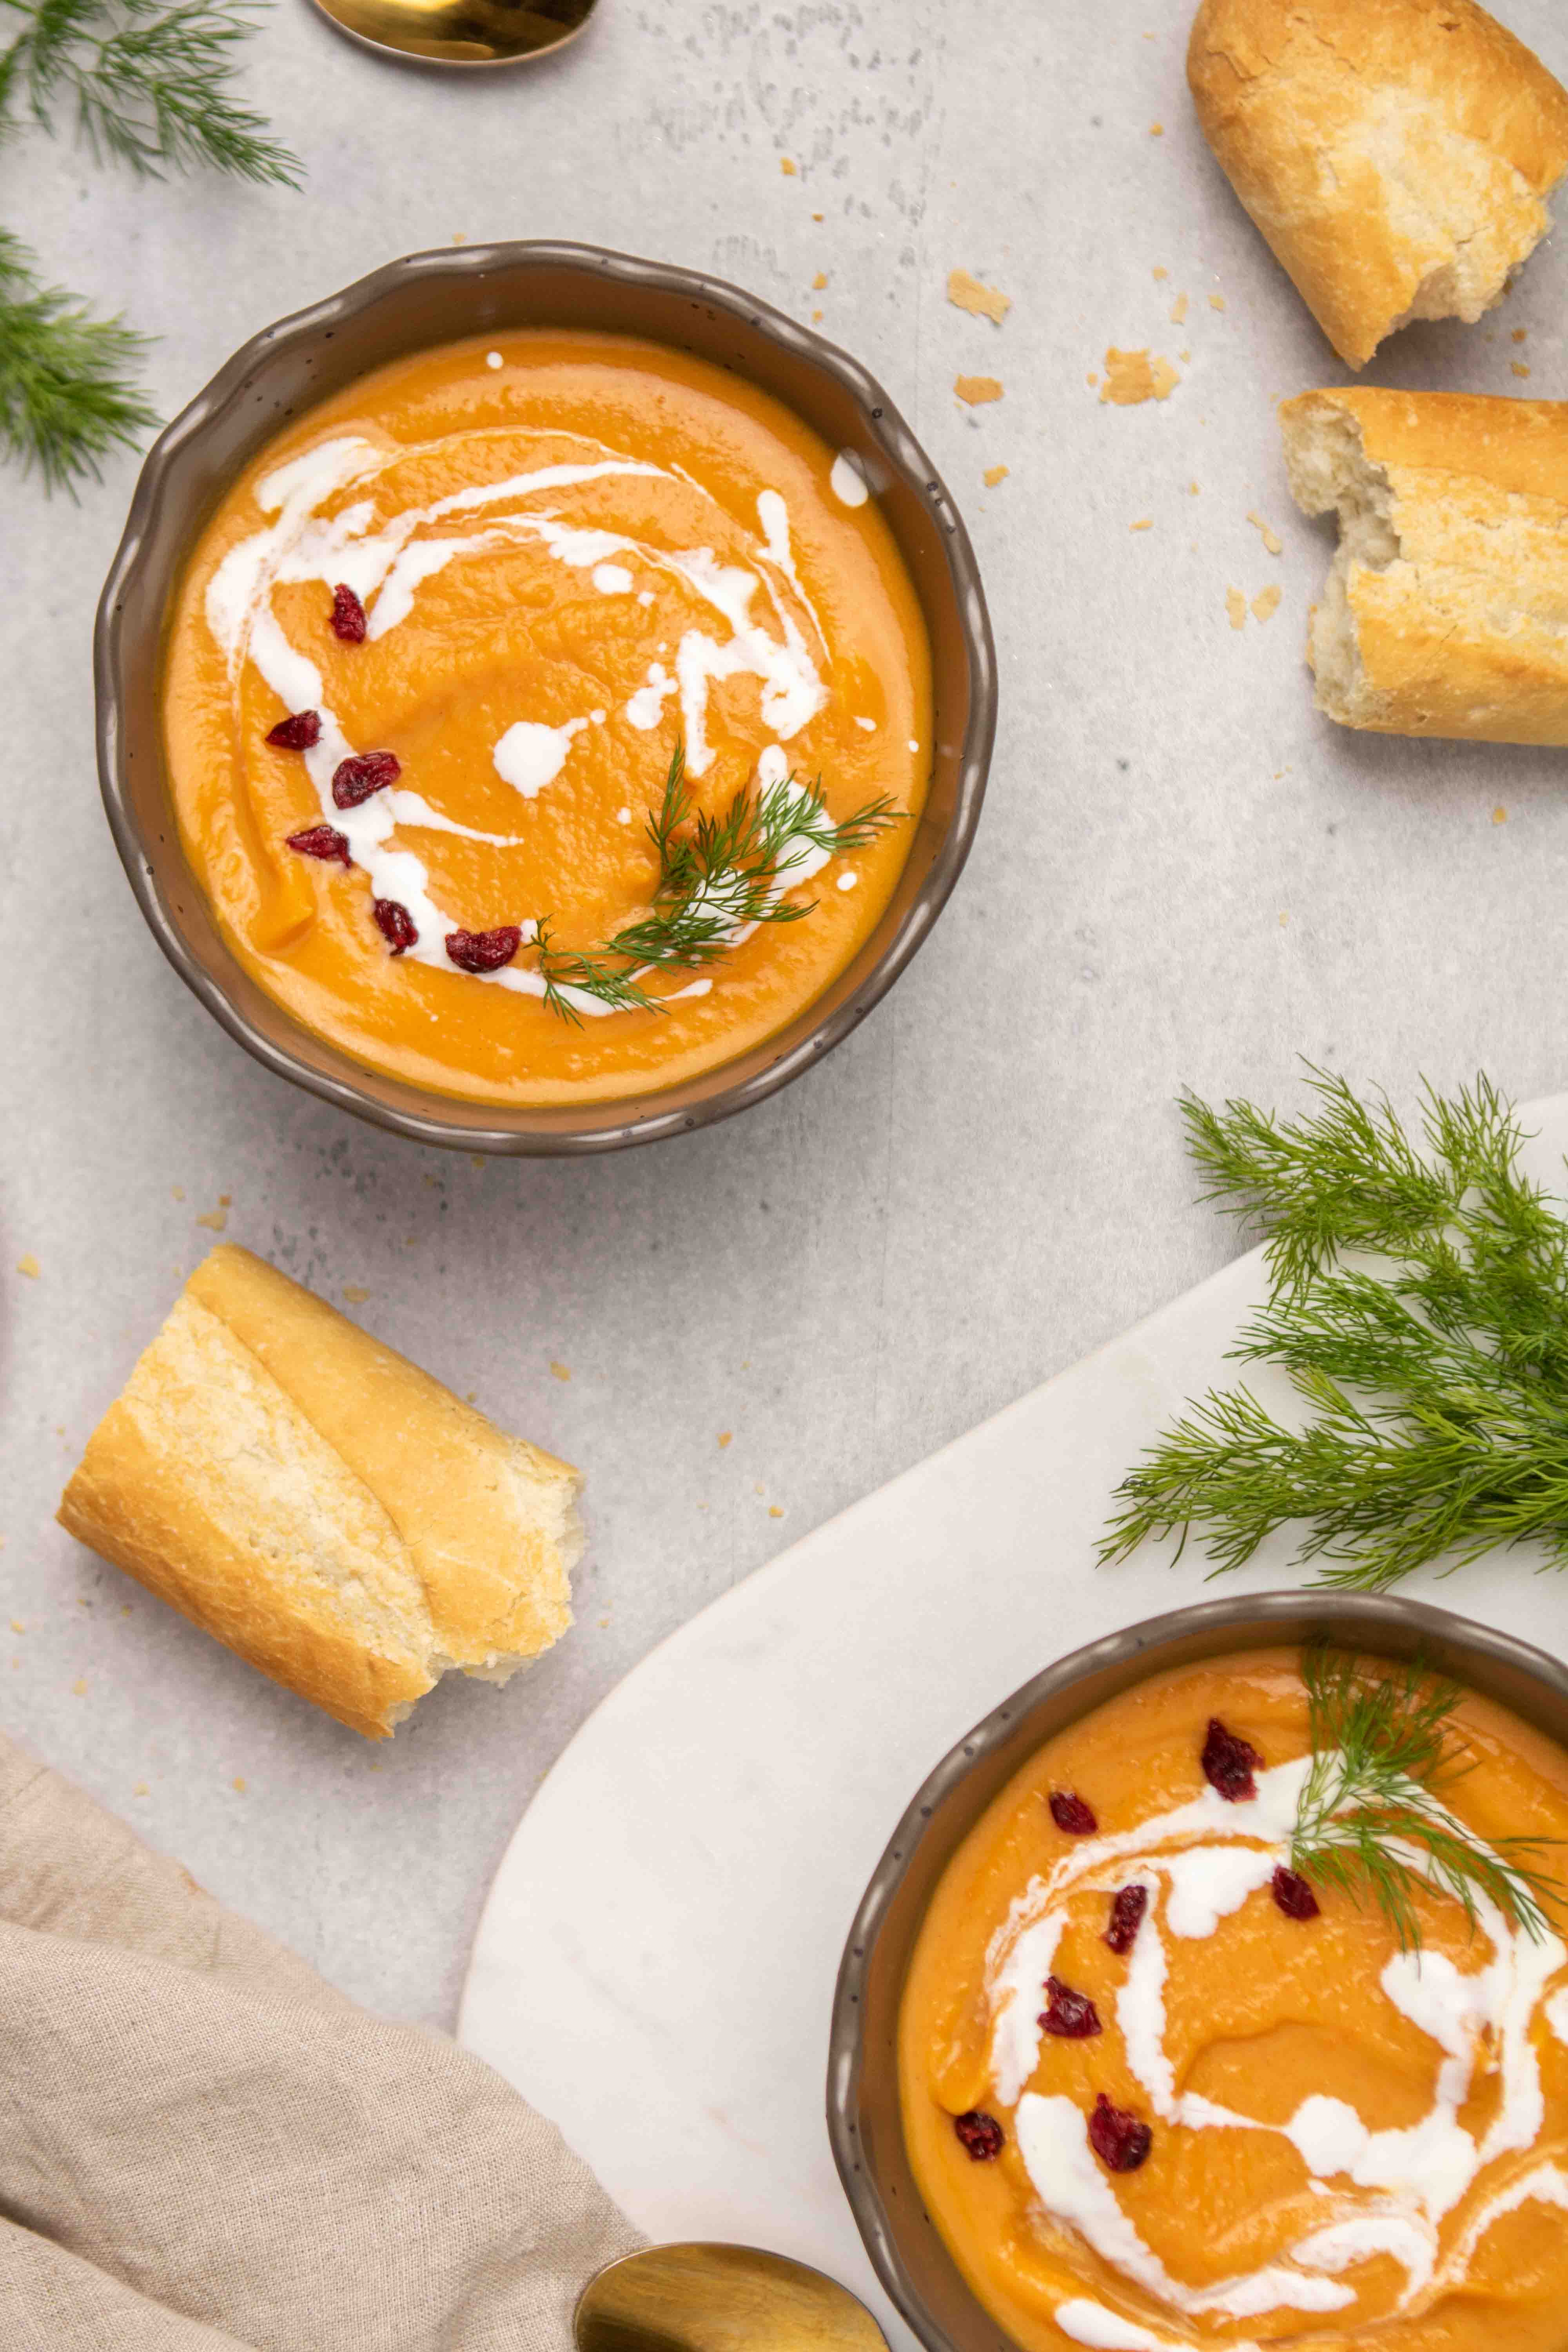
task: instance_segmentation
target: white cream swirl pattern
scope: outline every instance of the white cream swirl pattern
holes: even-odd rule
[[[714,757],[707,731],[709,688],[738,674],[758,677],[762,722],[771,738],[757,763],[761,784],[788,773],[784,745],[826,705],[826,638],[795,572],[784,500],[770,489],[757,499],[763,532],[750,564],[721,563],[710,546],[669,550],[610,530],[574,527],[537,502],[552,492],[618,476],[676,479],[720,509],[688,477],[586,443],[590,455],[468,488],[377,522],[374,492],[385,471],[416,453],[346,436],[326,441],[262,478],[256,499],[271,523],[229,551],[206,589],[205,619],[235,677],[248,660],[289,711],[317,710],[320,739],[303,756],[325,820],[348,839],[351,858],[368,874],[373,895],[405,906],[419,935],[406,958],[453,973],[443,940],[462,919],[433,903],[426,866],[398,836],[401,826],[424,827],[500,847],[518,846],[519,836],[477,831],[434,809],[418,792],[399,786],[342,810],[331,799],[332,773],[354,751],[324,698],[321,670],[287,639],[272,608],[274,588],[289,583],[346,583],[366,607],[368,641],[377,641],[409,617],[420,587],[456,561],[489,549],[531,541],[563,566],[588,572],[601,594],[626,593],[638,572],[679,583],[724,622],[723,635],[691,625],[680,635],[672,677],[658,663],[621,709],[634,727],[657,727],[666,698],[679,693],[688,772],[700,778]],[[563,772],[575,734],[606,716],[597,709],[553,728],[522,718],[495,745],[496,771],[530,800]],[[462,978],[541,998],[546,985],[538,972],[514,964]],[[613,1009],[578,989],[563,992],[581,1014],[604,1017]],[[367,493],[329,518],[320,510],[340,492],[363,483]],[[789,868],[791,884],[825,861],[814,851]],[[478,529],[455,533],[437,528],[458,517],[483,518]],[[771,610],[772,628],[753,614],[760,594]],[[519,923],[524,943],[537,935],[532,919]],[[672,993],[704,994],[706,980]]]
[[[986,1990],[991,2026],[989,2074],[997,2105],[1014,2109],[1015,2141],[1045,2214],[1085,2239],[1100,2259],[1157,2305],[1181,2332],[1163,2336],[1092,2297],[1076,2296],[1056,2307],[1056,2324],[1071,2340],[1114,2352],[1169,2352],[1215,2338],[1182,2321],[1252,2318],[1284,2310],[1327,2314],[1356,2300],[1343,2276],[1375,2257],[1393,2257],[1405,2276],[1394,2315],[1415,2314],[1462,2284],[1487,2231],[1502,2216],[1532,2200],[1568,2210],[1568,2171],[1553,2160],[1530,2162],[1546,2119],[1534,2023],[1568,2042],[1568,1987],[1553,1985],[1568,1965],[1568,1949],[1554,1933],[1532,1940],[1478,1894],[1478,1945],[1489,1955],[1471,1972],[1436,1950],[1394,1952],[1380,1975],[1384,1997],[1440,2052],[1431,2109],[1410,2127],[1373,2131],[1344,2100],[1311,2095],[1281,2124],[1268,2124],[1178,2088],[1164,2044],[1168,1941],[1206,1937],[1268,1882],[1285,1858],[1308,1759],[1258,1772],[1257,1801],[1237,1808],[1211,1790],[1127,1832],[1081,1840],[1017,1898],[987,1952]],[[1040,1998],[1077,1894],[1110,1894],[1135,1883],[1150,1896],[1114,2007],[1129,2064],[1156,2117],[1170,2128],[1277,2131],[1297,2149],[1323,2221],[1288,2247],[1282,2261],[1196,2289],[1175,2278],[1136,2231],[1089,2147],[1085,2115],[1071,2099],[1028,2089],[1041,2056]],[[1459,2121],[1484,2048],[1500,2089],[1494,2115],[1478,2137]],[[1445,2252],[1439,2229],[1493,2166],[1500,2168]],[[1232,2352],[1256,2352],[1244,2340],[1226,2336]]]

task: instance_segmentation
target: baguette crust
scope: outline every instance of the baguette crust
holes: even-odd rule
[[[1568,404],[1363,388],[1309,393],[1283,404],[1281,418],[1291,490],[1308,513],[1338,510],[1342,539],[1322,602],[1314,609],[1309,647],[1321,707],[1342,723],[1383,732],[1540,744],[1568,744]]]
[[[1495,301],[1551,224],[1544,200],[1568,166],[1568,94],[1530,50],[1472,0],[1202,0],[1189,40],[1188,78],[1203,131],[1237,194],[1342,360],[1359,369],[1390,331],[1413,318],[1458,317],[1472,323]]]
[[[571,1622],[568,1575],[582,1549],[574,1500],[581,1481],[569,1465],[503,1433],[428,1376],[250,1253],[224,1244],[199,1267],[94,1434],[60,1504],[59,1519],[73,1533],[248,1661],[366,1737],[383,1738],[448,1667],[499,1680],[556,1641]]]

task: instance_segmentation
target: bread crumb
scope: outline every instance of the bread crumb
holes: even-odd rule
[[[1494,825],[1500,825],[1507,822],[1507,810],[1502,804],[1495,806],[1491,815]]]
[[[16,1272],[23,1276],[36,1280],[40,1278],[40,1266],[37,1258],[32,1252],[25,1252],[16,1262]]]
[[[236,1776],[231,1782],[231,1786],[236,1792],[243,1794],[247,1792],[247,1781],[243,1776]]]
[[[73,1695],[79,1696],[85,1696],[88,1693],[88,1684],[86,1678],[79,1677],[71,1685]]]
[[[1521,344],[1527,340],[1529,330],[1524,328],[1520,328],[1512,331],[1511,339],[1515,344]]]
[[[1164,127],[1162,121],[1157,121],[1151,123],[1150,128],[1150,136],[1154,137],[1160,137],[1163,135]]]
[[[177,1202],[182,1202],[185,1198],[185,1188],[180,1184],[174,1184],[172,1188],[172,1197]]]
[[[1189,349],[1182,349],[1177,355],[1184,364],[1190,363],[1192,355]],[[1200,418],[1200,424],[1207,423],[1205,418]]]
[[[1211,291],[1208,297],[1209,306],[1217,312],[1225,312],[1226,306],[1224,297]]]
[[[824,316],[823,310],[816,309],[810,314],[811,322],[815,324],[822,322]]]
[[[1009,469],[1005,464],[998,464],[985,469],[983,476],[983,480],[986,488],[994,488],[1008,476]]]
[[[825,214],[819,211],[813,213],[811,216],[814,222],[818,223],[822,223],[825,219]]]
[[[1272,556],[1278,557],[1282,553],[1283,542],[1264,519],[1254,510],[1248,510],[1247,519],[1260,533],[1267,551]]]
[[[780,158],[781,173],[785,176],[797,176],[797,166],[795,161],[787,155]]]
[[[1281,929],[1287,927],[1289,919],[1288,912],[1281,910],[1279,916],[1279,924]]]
[[[999,327],[1012,305],[1011,299],[996,289],[984,284],[965,269],[956,268],[949,272],[945,295],[949,303],[973,315],[987,317]]]
[[[209,1212],[198,1214],[195,1221],[198,1225],[220,1234],[226,1230],[228,1218],[226,1208],[221,1206]]]
[[[775,1518],[782,1518],[784,1512],[782,1507],[772,1505],[769,1508],[769,1517]]]
[[[1201,494],[1200,486],[1194,478],[1188,484],[1189,494],[1195,497]]]
[[[1100,391],[1100,402],[1122,405],[1140,404],[1152,399],[1164,401],[1181,379],[1164,357],[1151,354],[1147,349],[1122,352],[1112,345],[1105,353],[1106,380]]]
[[[132,1793],[134,1798],[144,1798],[150,1794],[149,1785],[144,1781],[140,1781],[133,1785]]]
[[[342,1297],[347,1304],[359,1305],[365,1303],[371,1295],[368,1288],[356,1285],[345,1285],[342,1289]]]
[[[1129,528],[1131,531],[1135,533],[1152,530],[1153,526],[1152,518],[1144,518],[1131,523]]]
[[[1242,591],[1231,585],[1226,591],[1226,606],[1232,630],[1240,631],[1244,628],[1247,615],[1247,602]]]
[[[1179,325],[1184,322],[1188,310],[1189,298],[1184,291],[1177,296],[1172,305],[1169,315],[1170,322]]]
[[[958,399],[972,406],[993,403],[1003,398],[1003,386],[999,380],[990,376],[960,374],[955,380],[953,389]]]
[[[1163,266],[1154,266],[1152,274],[1155,281],[1164,281],[1168,277],[1168,270]]]
[[[1088,373],[1086,379],[1087,383],[1092,388],[1098,385],[1100,380],[1097,372],[1092,371]]]
[[[219,1195],[219,1207],[228,1208],[232,1203],[232,1195],[226,1192]]]
[[[766,1491],[764,1483],[761,1482],[756,1482],[754,1487],[754,1492],[759,1496],[764,1495]]]
[[[611,1621],[609,1615],[599,1618],[598,1624],[601,1630],[606,1629],[609,1625]]]
[[[1254,615],[1259,623],[1265,623],[1271,618],[1280,604],[1282,592],[1277,583],[1267,586],[1253,599],[1251,609]]]
[[[461,232],[454,232],[450,240],[454,246],[461,246],[467,243],[467,233]]]
[[[826,288],[829,280],[826,272],[818,270],[812,280],[813,290],[821,290]]]
[[[570,1381],[572,1378],[571,1370],[563,1362],[556,1360],[551,1360],[549,1369],[553,1377],[563,1382]]]
[[[1510,363],[1511,373],[1518,379],[1528,379],[1531,373],[1530,365],[1519,361],[1515,361]]]
[[[14,1633],[22,1634],[27,1630],[25,1622],[14,1616],[10,1621],[10,1628]]]
[[[717,1444],[721,1450],[727,1448],[732,1441],[733,1432],[727,1429],[717,1433]]]

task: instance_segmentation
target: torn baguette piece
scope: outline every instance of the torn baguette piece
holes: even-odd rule
[[[455,1670],[499,1682],[552,1645],[572,1623],[568,1578],[583,1549],[574,1469],[501,1430],[422,1370],[249,1252],[226,1244],[199,1266],[91,1438],[58,1512],[69,1531],[248,1662],[368,1738],[386,1738],[443,1673]]]
[[[1383,732],[1535,744],[1568,744],[1568,404],[1354,388],[1308,393],[1283,404],[1281,418],[1290,490],[1308,514],[1338,513],[1341,542],[1310,627],[1308,657],[1316,677],[1318,707],[1343,725]]]
[[[1568,166],[1568,94],[1531,51],[1472,0],[1202,0],[1192,29],[1186,68],[1202,130],[1237,195],[1342,360],[1359,369],[1388,334],[1412,320],[1454,317],[1473,324],[1496,301],[1552,224],[1546,199]]]

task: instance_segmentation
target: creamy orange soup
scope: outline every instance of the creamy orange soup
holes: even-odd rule
[[[715,367],[631,338],[531,331],[450,345],[372,374],[288,427],[240,477],[206,525],[184,572],[171,621],[164,689],[166,749],[183,846],[228,940],[251,975],[297,1018],[365,1063],[424,1087],[497,1102],[542,1105],[617,1097],[681,1081],[765,1039],[803,1010],[853,958],[883,913],[905,859],[931,754],[930,660],[918,601],[889,532],[856,469],[772,398]],[[661,867],[647,829],[680,746],[695,820],[764,794],[805,828],[818,782],[829,824],[884,798],[899,821],[836,856],[804,832],[789,838],[774,896],[813,910],[796,921],[730,925],[716,962],[629,971],[658,1008],[616,1010],[574,985],[546,998],[536,926],[561,953],[591,952],[657,908]]]
[[[945,1872],[921,1933],[900,2012],[900,2083],[907,2145],[926,2204],[973,2288],[1011,2338],[1032,2352],[1081,2344],[1123,2352],[1215,2345],[1349,2345],[1377,2352],[1558,2352],[1568,2346],[1568,1958],[1562,1906],[1548,1902],[1552,1932],[1532,1939],[1483,1899],[1473,1933],[1458,1901],[1416,1888],[1419,1945],[1403,1952],[1383,1913],[1319,1886],[1316,1916],[1292,1916],[1290,1882],[1276,1892],[1310,1741],[1298,1654],[1281,1650],[1155,1675],[1043,1747],[991,1806]],[[1453,1720],[1474,1768],[1440,1784],[1442,1801],[1479,1837],[1568,1838],[1568,1756],[1498,1706],[1467,1696]],[[1254,1798],[1227,1802],[1200,1761],[1211,1717],[1258,1751]]]

